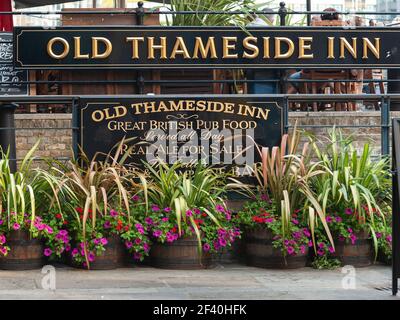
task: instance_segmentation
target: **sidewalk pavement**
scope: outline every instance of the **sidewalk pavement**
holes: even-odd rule
[[[351,270],[345,269],[346,273],[342,273],[342,269],[330,270],[316,270],[309,268],[293,270],[271,270],[248,267],[240,265],[218,265],[215,269],[190,271],[164,270],[147,267],[127,268],[108,271],[86,271],[64,267],[55,269],[55,280],[56,290],[42,289],[52,285],[50,274],[40,270],[28,271],[0,271],[0,299],[139,299],[143,300],[150,299],[168,300],[173,299],[259,299],[266,300],[289,299],[396,299],[400,300],[400,296],[396,297],[391,297],[391,267],[379,265]]]

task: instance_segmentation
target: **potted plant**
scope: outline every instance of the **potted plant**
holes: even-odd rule
[[[246,259],[248,264],[260,267],[292,268],[305,266],[307,262],[307,254],[313,235],[316,222],[321,225],[329,239],[332,239],[324,214],[310,185],[310,181],[322,173],[318,168],[318,163],[311,162],[308,143],[304,144],[301,154],[296,153],[299,148],[300,135],[296,128],[290,138],[287,134],[282,137],[281,145],[274,148],[270,151],[267,147],[260,150],[262,162],[255,165],[254,172],[259,185],[253,193],[252,198],[238,215],[238,220],[244,228],[244,243]]]
[[[64,204],[63,210],[68,218],[69,230],[72,238],[69,258],[72,266],[90,269],[113,269],[121,266],[125,259],[125,252],[129,251],[133,259],[142,260],[149,250],[149,243],[146,231],[137,228],[141,212],[135,209],[141,208],[132,202],[130,192],[136,189],[132,173],[124,164],[126,153],[122,153],[123,141],[118,146],[114,156],[96,154],[91,161],[82,152],[80,161],[74,160],[69,162],[69,166],[62,166],[53,170],[58,170],[62,184],[61,188],[67,188],[72,191],[70,197]]]
[[[368,143],[364,144],[363,151],[358,154],[351,138],[344,136],[338,129],[333,129],[327,141],[323,140],[318,141],[312,137],[311,141],[316,155],[320,161],[320,168],[324,173],[315,178],[312,182],[334,238],[335,246],[328,249],[324,237],[319,234],[316,238],[316,253],[314,266],[319,267],[329,264],[331,258],[339,260],[341,264],[359,267],[371,265],[376,258],[379,246],[384,245],[388,232],[387,221],[389,217],[391,196],[389,192],[390,188],[390,177],[388,171],[389,166],[388,159],[384,158],[373,161]]]
[[[32,169],[31,166],[34,159],[33,155],[39,144],[39,140],[34,146],[26,155],[21,163],[17,172],[13,173],[10,168],[10,161],[7,154],[1,151],[0,170],[0,269],[23,270],[41,268],[44,261],[44,257],[49,251],[44,249],[41,239],[51,237],[54,232],[53,228],[45,221],[44,216],[38,216],[39,213],[44,214],[54,206],[55,190],[57,182],[51,174],[39,169]]]
[[[182,166],[179,162],[171,166],[164,163],[159,163],[155,165],[145,164],[149,174],[143,190],[144,197],[147,201],[147,216],[145,220],[145,226],[152,238],[153,243],[150,253],[151,262],[154,267],[177,269],[191,269],[206,268],[212,266],[212,254],[231,245],[236,238],[240,236],[240,232],[232,222],[230,211],[226,208],[223,198],[228,186],[223,175],[219,175],[211,168],[207,168],[200,164],[192,171],[182,171]]]

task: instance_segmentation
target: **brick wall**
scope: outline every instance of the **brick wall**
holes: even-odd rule
[[[16,117],[16,127],[22,129],[16,131],[17,147],[17,157],[22,158],[38,139],[42,140],[36,156],[43,157],[70,157],[72,144],[72,130],[67,128],[71,128],[71,123],[72,117],[68,114],[18,114]],[[305,125],[326,125],[330,127],[334,125],[379,125],[381,120],[380,117],[380,112],[320,112],[316,113],[298,112],[291,112],[289,115],[289,121],[292,126],[297,121],[298,126]],[[375,154],[380,154],[381,143],[380,128],[348,128],[342,129],[344,133],[353,135],[359,147],[365,142],[370,140]],[[319,137],[327,134],[328,128],[303,128],[307,131],[317,135]],[[391,115],[395,117],[400,117],[400,112],[395,112]],[[44,128],[59,128],[57,129],[48,130]]]

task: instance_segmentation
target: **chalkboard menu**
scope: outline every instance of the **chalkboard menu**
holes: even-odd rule
[[[27,71],[18,71],[14,70],[13,63],[13,38],[12,33],[0,33],[0,95],[28,95],[29,91],[29,87],[26,83],[24,84],[20,82],[26,82],[28,78]]]
[[[270,147],[279,145],[283,131],[283,98],[279,96],[222,95],[218,96],[161,96],[109,97],[105,98],[91,97],[81,97],[81,109],[78,117],[80,124],[80,145],[90,160],[97,153],[108,154],[121,140],[126,139],[126,150],[130,150],[126,165],[140,166],[143,161],[151,162],[160,159],[169,164],[179,161],[188,165],[201,161],[206,164],[216,166],[239,177],[250,176],[254,163],[261,161],[257,146]]]

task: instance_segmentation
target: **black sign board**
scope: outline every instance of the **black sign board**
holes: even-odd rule
[[[303,27],[252,27],[245,30],[235,27],[172,27],[110,26],[108,27],[64,27],[53,29],[48,29],[37,27],[17,27],[14,32],[16,46],[15,51],[15,67],[20,68],[98,68],[214,68],[218,67],[241,68],[335,68],[340,67],[363,68],[367,67],[398,68],[400,64],[400,53],[398,46],[399,28]]]
[[[12,33],[0,33],[0,95],[28,95],[29,89],[28,84],[26,84],[28,78],[27,71],[15,70],[13,66],[13,38]],[[25,82],[25,84],[20,84],[21,81]]]
[[[251,175],[250,169],[260,158],[255,144],[266,147],[279,145],[283,131],[283,98],[279,96],[255,96],[239,95],[203,96],[151,96],[114,97],[100,98],[94,97],[82,98],[79,117],[80,127],[80,144],[90,160],[97,152],[108,153],[124,139],[126,139],[126,150],[131,147],[130,156],[126,164],[141,165],[143,161],[151,162],[160,159],[169,164],[179,161],[189,165],[202,161],[206,164],[232,171],[237,176]]]

